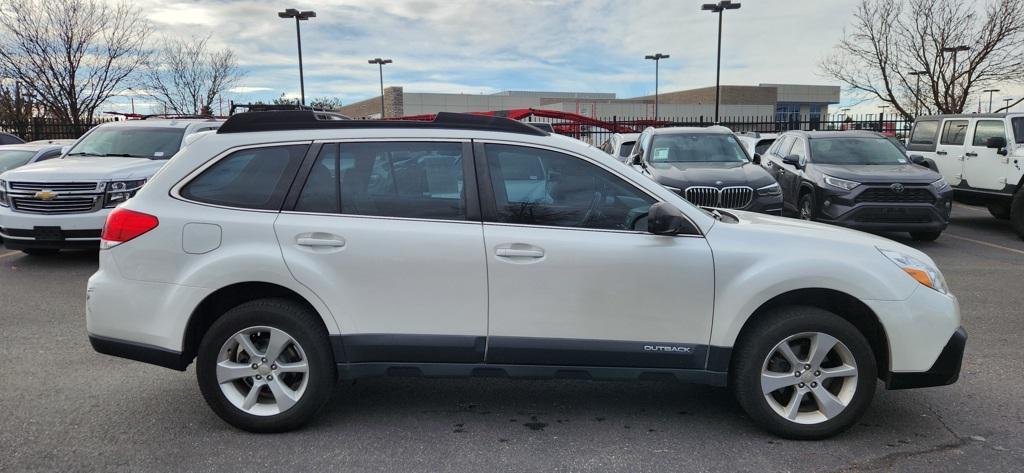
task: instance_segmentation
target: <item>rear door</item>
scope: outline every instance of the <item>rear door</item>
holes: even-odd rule
[[[1008,142],[1005,124],[1003,119],[977,119],[971,131],[971,137],[968,141],[964,155],[963,178],[970,187],[975,189],[994,190],[1001,191],[1007,186],[1006,178],[1010,170],[1009,160],[995,148],[988,148],[986,144],[988,139],[996,137],[1002,138]]]
[[[963,178],[964,155],[968,129],[970,120],[958,118],[943,120],[935,149],[935,155],[933,159],[938,169],[939,173],[943,175],[951,185],[958,185]]]
[[[496,143],[478,144],[479,154],[486,154],[486,166],[481,164],[481,195],[487,218],[484,226],[490,300],[487,362],[494,363],[583,366],[620,366],[704,369],[712,317],[714,286],[714,269],[709,246],[701,235],[659,236],[645,232],[647,210],[657,200],[628,181],[586,159],[553,149]]]
[[[275,226],[283,256],[293,276],[320,296],[336,317],[344,335],[340,337],[348,362],[482,362],[487,325],[487,289],[483,242],[469,141],[390,140],[323,143],[315,159],[305,162],[297,180],[303,187],[291,193]]]

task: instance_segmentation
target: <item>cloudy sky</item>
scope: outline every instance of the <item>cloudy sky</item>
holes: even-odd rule
[[[235,50],[247,75],[229,97],[239,101],[266,100],[282,95],[299,95],[294,21],[279,19],[275,12],[288,7],[316,10],[318,16],[302,25],[307,100],[314,97],[339,97],[345,104],[378,95],[377,67],[367,64],[367,58],[384,57],[395,60],[385,67],[385,85],[399,85],[411,92],[489,93],[505,90],[543,90],[613,92],[624,98],[653,93],[654,64],[642,57],[658,51],[672,56],[661,65],[661,91],[714,85],[716,15],[700,11],[700,0],[407,0],[297,0],[292,3],[249,0],[187,2],[160,0],[133,0],[156,25],[158,33],[178,36],[211,35],[211,43]],[[857,0],[742,0],[742,9],[726,12],[723,34],[722,84],[751,85],[761,83],[833,84],[818,74],[817,66],[841,36]]]

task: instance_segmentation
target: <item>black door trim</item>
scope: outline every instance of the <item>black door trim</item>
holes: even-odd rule
[[[630,367],[684,369],[704,369],[706,365],[708,346],[700,344],[640,341],[493,336],[492,336],[488,339],[487,362],[501,364]]]

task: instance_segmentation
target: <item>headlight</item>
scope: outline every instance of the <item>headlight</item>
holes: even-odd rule
[[[891,250],[886,250],[879,248],[879,251],[891,261],[901,268],[907,274],[922,284],[943,294],[948,294],[948,290],[943,276],[938,269],[910,256]]]
[[[848,191],[851,190],[860,185],[860,183],[853,181],[846,180],[826,175],[824,175],[824,182],[829,185],[838,188]]]
[[[0,207],[8,207],[9,205],[7,197],[7,192],[6,181],[0,179]]]
[[[106,187],[106,192],[104,202],[104,208],[111,208],[116,206],[134,196],[147,180],[142,179],[140,180],[118,181],[107,182]]]
[[[944,192],[951,189],[948,183],[944,178],[940,177],[940,178],[932,183],[930,184],[939,192]]]
[[[757,189],[757,194],[760,196],[774,196],[781,195],[781,188],[778,183],[774,183]]]

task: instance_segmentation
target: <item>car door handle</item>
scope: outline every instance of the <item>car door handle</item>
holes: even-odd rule
[[[937,151],[936,154],[939,155],[946,155],[949,154],[945,151]]]
[[[974,157],[978,156],[978,154],[974,152],[968,152],[964,154],[966,155],[964,156],[969,157]]]
[[[542,258],[544,255],[544,251],[537,249],[528,249],[506,248],[496,248],[496,256],[500,257],[517,258]]]
[[[296,239],[296,243],[301,246],[312,247],[344,247],[346,243],[343,239],[337,238],[327,238],[305,237],[300,237]]]

